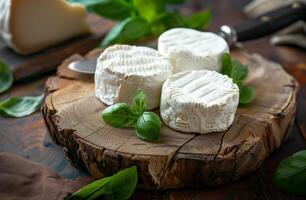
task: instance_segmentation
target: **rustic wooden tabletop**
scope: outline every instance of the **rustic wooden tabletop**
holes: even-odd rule
[[[288,140],[265,161],[262,167],[253,174],[231,184],[210,188],[195,190],[181,190],[157,192],[137,191],[133,199],[210,199],[214,200],[219,199],[275,199],[279,200],[286,199],[306,199],[302,197],[292,195],[277,188],[272,181],[272,176],[280,161],[297,151],[305,149],[306,145],[306,56],[305,50],[288,47],[274,47],[269,44],[269,37],[244,43],[243,49],[251,53],[258,53],[267,58],[273,61],[281,63],[287,71],[297,79],[300,85],[296,118]],[[47,165],[66,178],[73,179],[82,176],[87,176],[87,173],[73,167],[65,157],[64,150],[55,144],[50,137],[41,113],[38,112],[28,117],[17,119],[10,119],[0,118],[0,151],[4,151],[20,155],[27,158]],[[209,6],[213,9],[213,20],[209,30],[213,31],[217,31],[221,24],[229,24],[233,25],[238,24],[246,18],[242,11],[243,6],[250,2],[246,0],[216,1],[210,0],[199,0],[187,5],[191,9],[197,10]],[[13,95],[38,95],[44,92],[44,85],[46,80],[52,74],[30,81],[16,84],[10,91],[0,96],[0,100]]]

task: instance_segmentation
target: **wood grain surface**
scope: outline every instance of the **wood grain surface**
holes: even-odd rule
[[[85,59],[77,55],[67,59],[58,69],[58,76],[48,79],[46,85],[48,92],[43,110],[46,121],[53,139],[67,150],[68,155],[76,166],[84,166],[96,178],[104,177],[135,164],[139,170],[139,188],[154,189],[192,188],[218,185],[228,183],[251,173],[260,167],[265,158],[283,143],[286,139],[293,123],[296,109],[296,97],[298,85],[295,79],[286,73],[280,65],[271,62],[255,54],[250,55],[241,50],[234,53],[235,57],[243,63],[249,65],[249,75],[246,82],[256,88],[256,100],[248,106],[238,108],[233,124],[228,131],[204,135],[186,134],[175,131],[164,125],[161,131],[161,137],[160,141],[153,143],[142,141],[135,136],[133,129],[117,129],[106,125],[100,117],[101,113],[107,106],[99,101],[94,95],[94,87],[93,76],[84,75],[68,70],[68,64],[72,61]],[[95,56],[100,54],[99,49],[88,54]]]
[[[275,150],[264,162],[262,166],[251,175],[234,182],[226,185],[203,189],[194,189],[172,190],[161,192],[151,192],[138,190],[134,195],[132,199],[140,200],[144,199],[187,200],[195,199],[212,200],[256,200],[260,199],[269,200],[301,200],[306,198],[293,195],[279,189],[273,184],[272,179],[274,172],[280,161],[286,158],[293,153],[306,148],[306,141],[303,136],[306,132],[306,55],[304,50],[291,47],[274,47],[269,44],[269,36],[264,38],[243,43],[243,48],[251,53],[258,53],[270,60],[281,63],[287,71],[297,79],[300,85],[300,89],[297,99],[297,107],[296,120],[287,140],[280,148]],[[65,151],[51,140],[42,116],[39,112],[26,118],[15,119],[0,118],[0,150],[17,154],[27,158],[47,165],[66,178],[73,179],[87,174],[71,166],[65,158]],[[247,4],[251,0],[233,0],[225,1],[203,0],[191,0],[184,7],[193,10],[199,10],[208,6],[212,8],[213,12],[213,20],[209,29],[212,31],[217,31],[221,24],[238,24],[247,18],[242,11],[243,6]],[[0,95],[0,100],[16,95],[38,95],[44,92],[44,88],[45,82],[48,77],[42,76],[37,79],[30,80],[21,84],[15,84],[13,88],[7,93]],[[14,56],[10,57],[14,62]]]
[[[90,50],[96,47],[107,32],[115,23],[107,20],[103,20],[99,17],[92,14],[87,14],[87,20],[90,25],[92,33],[87,35],[81,36],[67,41],[61,44],[41,51],[31,55],[25,56],[19,55],[17,54],[7,47],[3,45],[0,45],[0,58],[3,59],[12,67],[14,75],[15,81],[25,81],[33,78],[42,76],[42,74],[46,74],[55,71],[58,65],[65,59],[75,53],[84,54]]]

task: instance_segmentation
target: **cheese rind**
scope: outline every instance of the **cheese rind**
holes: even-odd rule
[[[222,58],[223,54],[229,52],[229,48],[225,40],[221,37],[213,33],[207,32],[203,32],[191,29],[185,28],[174,28],[165,32],[159,37],[158,44],[158,51],[163,55],[168,58],[170,58],[174,67],[174,73],[176,73],[187,70],[199,70],[204,69],[217,71],[221,71]]]
[[[95,76],[95,91],[96,97],[100,99],[104,103],[108,105],[121,102],[131,104],[133,98],[138,90],[143,90],[147,97],[147,109],[151,110],[159,107],[162,84],[172,74],[173,68],[169,59],[162,57],[156,50],[146,47],[139,47],[127,45],[115,45],[106,49],[100,56],[97,61],[97,66]]]
[[[211,132],[224,131],[232,124],[239,101],[239,90],[237,85],[231,79],[226,76],[213,71],[205,70],[194,71],[190,70],[171,75],[165,82],[162,89],[160,111],[161,117],[167,125],[176,130],[189,133],[196,133],[205,134]]]
[[[55,45],[77,36],[88,33],[90,32],[90,28],[86,20],[86,8],[79,4],[69,4],[63,0],[0,0],[0,38],[4,43],[15,51],[21,54],[30,54]]]

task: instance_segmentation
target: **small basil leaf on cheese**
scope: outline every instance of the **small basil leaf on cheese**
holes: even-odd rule
[[[239,90],[239,104],[248,104],[252,102],[255,98],[255,88],[251,86],[246,86],[242,84],[238,84]]]
[[[139,14],[139,15],[145,19],[149,22],[151,22],[156,18],[158,14],[165,11],[166,7],[165,1],[163,0],[132,0],[133,4],[136,10]]]
[[[140,92],[139,90],[133,99],[132,108],[131,106],[132,111],[136,116],[140,117],[142,114],[142,113],[146,111],[147,103],[147,101],[146,96],[142,90],[140,90]]]
[[[240,61],[234,60],[231,62],[233,63],[233,67],[232,74],[231,76],[236,83],[243,81],[247,77],[248,73],[248,69],[247,65],[244,65],[239,62]]]
[[[147,21],[139,17],[130,17],[118,23],[106,36],[103,40],[101,44],[102,47],[105,47],[111,44],[127,43],[141,38],[147,35],[149,35],[148,34],[150,30],[149,25]]]
[[[12,86],[13,82],[13,76],[9,66],[2,60],[0,58],[0,93],[2,93],[6,91]]]
[[[229,53],[225,53],[223,56],[222,61],[222,65],[221,72],[223,75],[227,75],[228,77],[232,77],[232,69],[233,71],[232,59]]]
[[[160,137],[161,121],[158,115],[152,112],[144,112],[139,118],[135,127],[136,129],[136,135],[141,139],[148,141],[154,141],[159,140]]]
[[[187,27],[195,29],[202,29],[208,27],[210,23],[211,19],[211,10],[209,9],[207,10],[206,10],[192,14],[191,16],[186,18],[185,21]]]
[[[106,108],[102,113],[102,117],[105,122],[109,125],[116,128],[129,127],[133,127],[136,122],[137,119],[133,114],[131,109],[127,104],[123,103],[119,103],[115,104]]]
[[[30,115],[38,110],[44,98],[44,94],[40,96],[34,97],[29,96],[23,97],[12,97],[3,101],[0,102],[0,115],[4,117],[24,117]]]

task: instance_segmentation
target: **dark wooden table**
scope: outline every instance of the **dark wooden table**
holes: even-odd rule
[[[305,198],[292,195],[279,189],[273,184],[272,179],[273,174],[280,161],[297,151],[305,149],[306,143],[306,51],[301,49],[296,49],[292,47],[274,47],[269,44],[269,36],[261,39],[248,42],[243,44],[246,51],[258,53],[271,60],[281,63],[290,74],[297,78],[300,85],[300,91],[298,97],[298,103],[296,119],[288,140],[265,161],[262,167],[253,174],[231,184],[212,188],[208,188],[200,190],[181,190],[157,192],[137,191],[134,196],[135,199],[207,199],[211,200],[252,199],[274,199],[278,200],[289,199],[305,199]],[[19,119],[10,119],[0,118],[0,151],[10,152],[47,165],[63,176],[68,179],[73,179],[82,176],[87,176],[87,173],[73,167],[65,157],[64,150],[53,142],[50,137],[41,113],[38,112],[28,117]],[[223,24],[238,24],[246,18],[242,11],[243,6],[247,4],[250,0],[229,0],[225,1],[207,0],[199,0],[192,3],[187,3],[186,6],[195,10],[209,6],[213,8],[213,20],[210,30],[215,31]],[[0,100],[13,95],[38,95],[44,92],[44,85],[48,75],[25,83],[20,83],[16,85],[8,92],[0,96]]]

